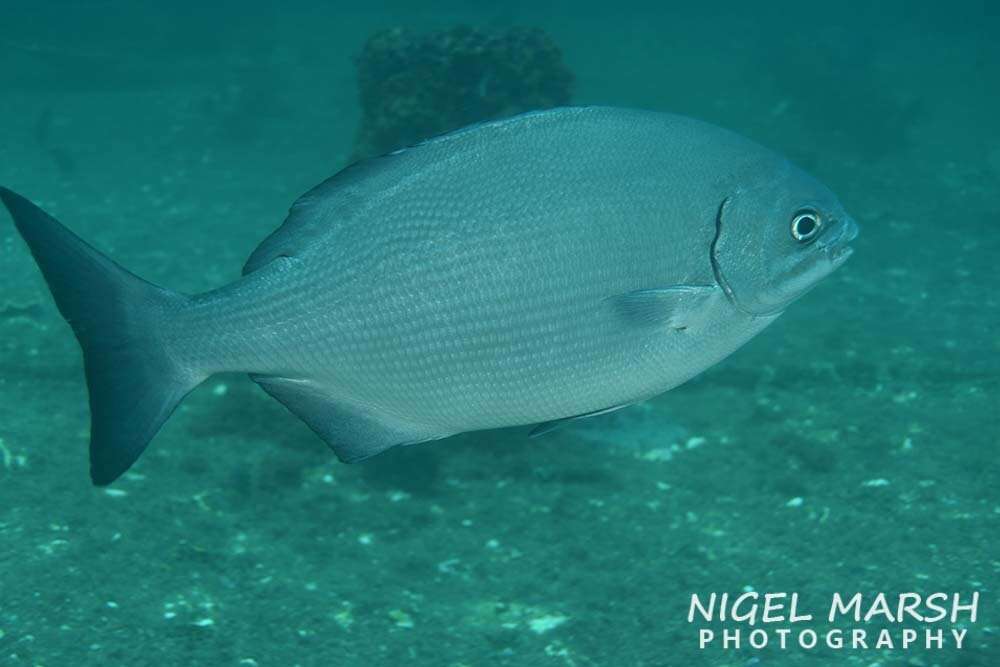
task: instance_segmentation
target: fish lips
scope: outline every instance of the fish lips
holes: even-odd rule
[[[849,245],[858,235],[860,231],[859,225],[851,218],[846,218],[841,221],[839,234],[834,238],[824,244],[823,249],[834,270],[846,262],[854,252],[853,248]]]

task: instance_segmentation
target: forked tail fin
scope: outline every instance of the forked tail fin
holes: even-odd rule
[[[83,351],[91,414],[90,462],[93,483],[106,486],[127,470],[138,458],[183,397],[205,378],[194,370],[182,367],[171,359],[159,333],[161,324],[187,307],[188,298],[153,285],[133,275],[97,251],[24,197],[0,186],[0,196],[45,277],[60,312],[71,325]]]

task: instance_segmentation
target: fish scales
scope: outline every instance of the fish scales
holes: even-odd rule
[[[778,317],[784,308],[846,260],[858,228],[829,190],[779,156],[735,134],[695,120],[667,114],[589,106],[537,112],[475,126],[351,167],[319,185],[294,204],[286,222],[253,253],[240,281],[188,298],[110,275],[103,256],[93,257],[95,280],[128,285],[135,305],[123,298],[129,340],[146,340],[134,354],[147,354],[175,387],[168,400],[150,413],[155,424],[95,445],[102,431],[92,415],[92,474],[104,484],[131,464],[182,395],[214,372],[243,371],[310,425],[345,461],[362,459],[399,444],[411,444],[466,431],[569,419],[640,401],[676,386],[733,352]],[[61,310],[73,324],[75,306],[46,255],[64,227],[6,190],[5,200],[48,280]],[[91,403],[113,404],[118,387],[110,379],[90,377]],[[90,335],[74,324],[87,356]]]

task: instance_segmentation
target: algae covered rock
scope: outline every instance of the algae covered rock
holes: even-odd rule
[[[371,36],[357,60],[358,78],[362,116],[354,150],[354,159],[382,154],[475,122],[512,115],[520,112],[563,105],[570,102],[573,75],[563,62],[560,50],[542,30],[527,28],[492,30],[469,27],[459,27],[427,33],[398,28],[381,31]]]

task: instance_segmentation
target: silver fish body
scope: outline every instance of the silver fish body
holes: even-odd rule
[[[243,371],[305,421],[347,461],[363,459],[398,444],[411,444],[467,431],[567,419],[641,401],[678,385],[730,354],[774,320],[787,305],[846,260],[857,227],[828,190],[781,157],[733,133],[694,120],[666,114],[594,107],[557,109],[474,126],[349,168],[310,191],[294,204],[286,222],[253,253],[240,281],[208,293],[185,298],[147,285],[158,295],[135,299],[146,320],[143,349],[154,351],[173,382],[172,402],[213,373]],[[99,449],[94,481],[104,484],[129,466],[139,453],[100,458],[101,451],[124,448],[115,442]],[[152,429],[128,436],[143,448],[172,408],[171,404]],[[43,254],[18,222],[44,272]],[[51,277],[45,272],[61,309],[72,323]],[[16,220],[27,217],[4,197]],[[790,236],[788,224],[796,215],[799,230]],[[815,234],[803,244],[801,231]]]

